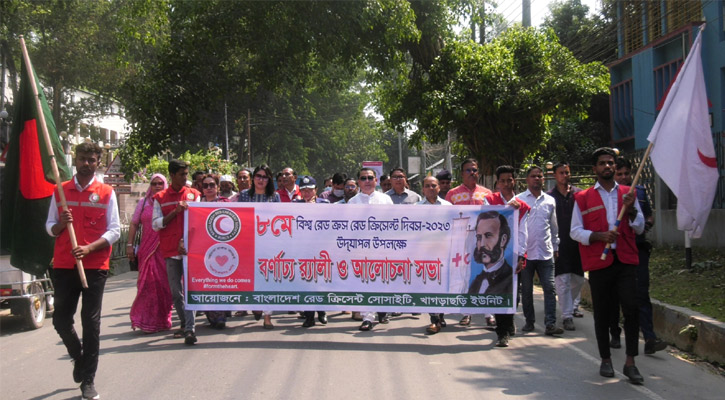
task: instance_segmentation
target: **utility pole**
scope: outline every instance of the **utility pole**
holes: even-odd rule
[[[250,126],[251,112],[249,108],[248,109],[248,113],[246,123],[247,138],[248,156],[248,161],[247,159],[248,167],[251,168],[252,166],[252,158],[251,137],[251,131]]]
[[[225,119],[224,123],[225,127],[225,146],[224,150],[225,154],[224,156],[226,161],[229,161],[229,144],[228,127],[227,108],[227,104],[225,100],[224,107],[224,119]]]
[[[531,27],[531,0],[522,0],[522,25],[525,27]]]
[[[398,132],[399,158],[399,167],[402,168],[403,168],[402,142],[402,134],[399,130]]]

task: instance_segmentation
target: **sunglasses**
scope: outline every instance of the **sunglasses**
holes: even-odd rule
[[[214,184],[213,182],[211,183],[203,183],[202,186],[203,189],[214,188],[217,186],[215,182]]]
[[[151,182],[151,185],[154,186],[163,186],[164,184],[164,183],[160,181],[155,181],[157,182]]]
[[[464,170],[466,171],[465,172],[469,173],[471,174],[479,172],[477,168],[469,168]]]
[[[268,180],[269,178],[268,176],[264,175],[256,174],[254,177],[258,179],[264,180]]]
[[[360,176],[359,179],[361,181],[374,181],[376,178],[373,176],[367,175],[369,176]]]

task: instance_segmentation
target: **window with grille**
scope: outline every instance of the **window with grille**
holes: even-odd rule
[[[613,140],[617,141],[633,137],[634,133],[633,102],[632,79],[629,79],[611,87],[611,108],[613,127]]]
[[[672,0],[668,1],[665,1],[667,31],[672,32],[688,24],[702,20],[702,5],[700,0]]]

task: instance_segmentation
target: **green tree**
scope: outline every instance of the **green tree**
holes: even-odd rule
[[[429,72],[402,90],[388,92],[394,98],[420,98],[412,104],[401,101],[395,103],[391,115],[416,123],[418,130],[411,138],[415,144],[424,140],[435,144],[445,141],[449,132],[453,132],[466,151],[480,160],[485,173],[490,174],[497,165],[506,164],[517,165],[543,148],[550,135],[548,128],[552,118],[570,116],[583,116],[592,96],[607,91],[608,75],[606,68],[600,63],[580,64],[567,49],[560,45],[551,31],[539,32],[533,29],[512,28],[488,44],[482,45],[471,42],[453,42],[446,45],[430,68]]]

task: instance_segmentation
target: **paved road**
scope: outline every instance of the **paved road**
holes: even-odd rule
[[[482,328],[482,316],[475,316],[473,326],[466,328],[452,324],[437,335],[426,336],[427,315],[417,318],[407,315],[395,318],[389,325],[379,325],[371,332],[358,332],[358,324],[345,315],[332,312],[329,325],[305,329],[294,315],[275,315],[276,330],[267,331],[250,317],[232,319],[225,331],[216,331],[202,325],[198,328],[199,344],[190,348],[167,333],[149,335],[131,331],[128,314],[135,292],[135,273],[128,273],[109,279],[104,300],[100,366],[96,383],[102,399],[367,399],[492,399],[510,397],[533,399],[601,398],[622,399],[720,399],[725,391],[725,378],[663,352],[636,358],[645,379],[645,386],[632,386],[621,374],[609,379],[600,377],[591,314],[577,320],[577,330],[558,338],[544,337],[542,324],[537,323],[535,332],[516,336],[508,349],[493,348],[495,333]],[[0,319],[0,399],[78,399],[80,393],[72,379],[69,359],[49,320],[41,330],[23,331],[18,318],[5,316]],[[614,352],[615,369],[619,372],[624,362],[624,352],[622,348]],[[536,297],[537,319],[543,321],[543,307],[540,292]],[[449,321],[456,322],[461,315],[451,315]],[[515,318],[518,326],[524,325],[520,315]]]

